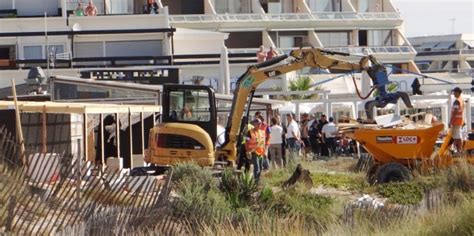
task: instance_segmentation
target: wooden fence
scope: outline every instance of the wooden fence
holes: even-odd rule
[[[154,177],[134,177],[122,174],[118,171],[105,170],[97,172],[91,163],[83,162],[77,156],[67,153],[36,153],[27,150],[24,164],[20,159],[19,146],[3,126],[0,130],[0,202],[0,228],[5,229],[5,233],[24,234],[28,235],[37,234],[62,234],[66,235],[75,234],[122,234],[138,229],[152,228],[154,232],[161,232],[168,235],[173,234],[178,234],[186,228],[179,226],[185,223],[180,223],[179,216],[174,216],[168,212],[169,195],[171,190],[170,181],[172,172],[166,180],[159,181]]]

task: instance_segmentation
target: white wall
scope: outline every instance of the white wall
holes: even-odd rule
[[[221,53],[221,49],[224,44],[223,40],[215,39],[209,39],[197,37],[195,38],[174,38],[174,50],[175,55],[184,54],[212,54]]]
[[[221,33],[209,31],[197,30],[191,30],[178,28],[174,36],[174,55],[185,54],[220,54],[225,41],[228,37],[228,33]]]

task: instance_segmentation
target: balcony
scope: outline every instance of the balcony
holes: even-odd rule
[[[235,29],[244,30],[247,28],[272,29],[291,28],[295,27],[304,28],[314,27],[314,23],[317,23],[317,28],[340,27],[343,21],[345,29],[362,27],[367,28],[378,28],[382,27],[387,28],[393,28],[401,25],[404,22],[398,13],[390,12],[372,12],[366,13],[344,12],[323,12],[321,13],[293,13],[271,14],[227,14],[205,15],[200,14],[194,15],[170,15],[170,24],[175,27],[190,27],[204,29],[214,29],[218,28],[225,29]],[[245,23],[251,24],[246,27]]]
[[[327,50],[348,53],[357,57],[348,57],[345,59],[353,62],[357,62],[360,60],[360,56],[370,55],[374,55],[378,59],[385,63],[400,62],[405,62],[411,60],[416,56],[416,52],[412,46],[370,46],[368,47],[344,47],[326,48],[323,49]],[[280,54],[288,53],[293,50],[298,48],[278,48]]]
[[[358,56],[371,55],[390,55],[388,54],[397,55],[406,55],[413,56],[417,53],[412,46],[376,46],[370,47],[344,47],[326,48],[323,49],[327,50],[348,53],[352,55]],[[245,53],[249,54],[258,52],[258,48],[239,48],[237,49],[229,49],[229,53]],[[288,54],[289,52],[299,48],[279,48],[278,50],[280,54]]]
[[[330,48],[326,48],[329,50],[348,53],[352,55],[357,55],[361,56],[366,55],[387,54],[416,54],[416,52],[412,46],[371,46],[367,47],[346,47]]]
[[[459,55],[461,50],[441,50],[439,51],[418,51],[417,56],[433,56],[450,55]]]

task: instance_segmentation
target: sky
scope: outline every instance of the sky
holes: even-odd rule
[[[405,34],[407,37],[431,35],[436,35],[451,34],[453,22],[451,19],[455,18],[454,23],[454,33],[469,33],[474,34],[474,0],[392,0],[392,2],[400,11],[405,23]]]

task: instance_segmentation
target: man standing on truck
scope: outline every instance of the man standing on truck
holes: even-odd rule
[[[458,87],[455,87],[452,91],[455,97],[455,102],[454,100],[451,112],[451,116],[449,124],[449,128],[451,129],[451,134],[454,141],[454,145],[457,152],[459,154],[462,150],[462,134],[461,129],[463,125],[463,117],[464,103],[461,97],[462,90]]]

